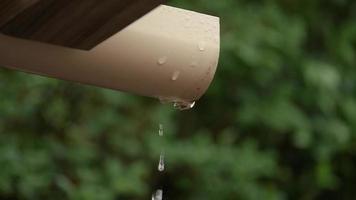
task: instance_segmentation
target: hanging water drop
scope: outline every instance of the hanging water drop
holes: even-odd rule
[[[178,78],[180,74],[180,72],[179,71],[175,71],[172,76],[171,80],[174,81],[176,81]]]
[[[195,102],[194,102],[178,101],[174,103],[174,108],[180,110],[187,110],[193,108],[195,104]]]
[[[164,156],[163,152],[161,152],[158,166],[158,171],[160,171],[160,172],[164,171],[165,167],[164,160]]]
[[[167,61],[168,58],[165,56],[161,57],[160,57],[157,62],[159,65],[164,65]]]

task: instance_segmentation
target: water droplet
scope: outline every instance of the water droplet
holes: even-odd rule
[[[180,74],[180,72],[179,71],[175,71],[172,76],[171,80],[174,81],[176,81],[178,78]]]
[[[186,15],[185,17],[185,21],[190,21],[190,19],[191,19],[189,15]]]
[[[174,104],[174,108],[180,110],[187,110],[193,108],[195,104],[195,102],[178,101],[177,101]]]
[[[199,42],[198,47],[200,51],[204,51],[205,49],[205,45],[206,45],[204,41],[200,41],[202,42]]]
[[[152,200],[162,200],[163,198],[163,190],[159,189],[154,193],[152,195]]]
[[[163,125],[161,124],[159,124],[159,136],[163,136],[164,132],[163,131]]]
[[[190,67],[194,68],[198,66],[198,63],[196,61],[192,61],[194,62],[191,62]]]
[[[160,57],[157,62],[159,65],[164,65],[167,61],[168,58],[165,56],[161,57]]]
[[[164,160],[164,156],[163,152],[161,152],[158,166],[158,171],[160,171],[160,172],[164,171],[165,167]]]

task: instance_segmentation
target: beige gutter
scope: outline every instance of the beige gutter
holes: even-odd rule
[[[2,66],[36,74],[108,88],[171,101],[183,101],[192,102],[199,99],[206,91],[213,78],[218,63],[220,41],[219,32],[219,18],[172,7],[161,5],[143,17],[91,50],[85,51],[10,37],[0,34],[0,66]]]

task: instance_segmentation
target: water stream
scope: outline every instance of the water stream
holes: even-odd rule
[[[163,172],[165,168],[164,155],[164,150],[162,149],[160,154],[158,166],[158,170],[159,172]],[[152,195],[152,200],[162,200],[163,198],[163,190],[161,189],[157,189]],[[159,124],[159,129],[158,133],[159,137],[163,137],[164,135],[163,125],[161,124]]]
[[[174,108],[180,110],[185,110],[193,108],[195,104],[195,102],[177,101],[176,99],[174,102],[173,100],[174,106]],[[157,168],[159,172],[163,172],[165,169],[165,155],[163,147],[162,149],[159,157],[158,168]],[[157,189],[152,195],[152,200],[162,200],[163,198],[163,189]],[[161,124],[159,124],[159,129],[158,133],[159,137],[163,137],[164,136],[164,132],[163,125]],[[173,102],[172,101],[165,99],[162,98],[160,99],[162,103],[171,102]]]

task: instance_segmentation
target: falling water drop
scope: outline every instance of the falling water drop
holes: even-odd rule
[[[198,47],[200,51],[204,51],[205,49],[205,45],[206,45],[204,41],[200,41],[202,42],[199,42]]]
[[[161,57],[160,57],[157,62],[159,65],[164,65],[167,61],[168,58],[165,56]]]
[[[162,172],[162,170],[163,172],[165,167],[164,160],[164,156],[163,152],[161,152],[158,166],[158,171]]]
[[[180,72],[178,71],[174,71],[174,72],[171,78],[172,81],[176,81],[178,78],[180,74]]]
[[[159,136],[163,136],[164,132],[163,131],[163,125],[161,124],[159,124]]]
[[[163,198],[163,190],[159,189],[153,194],[152,195],[152,200],[162,200]]]

